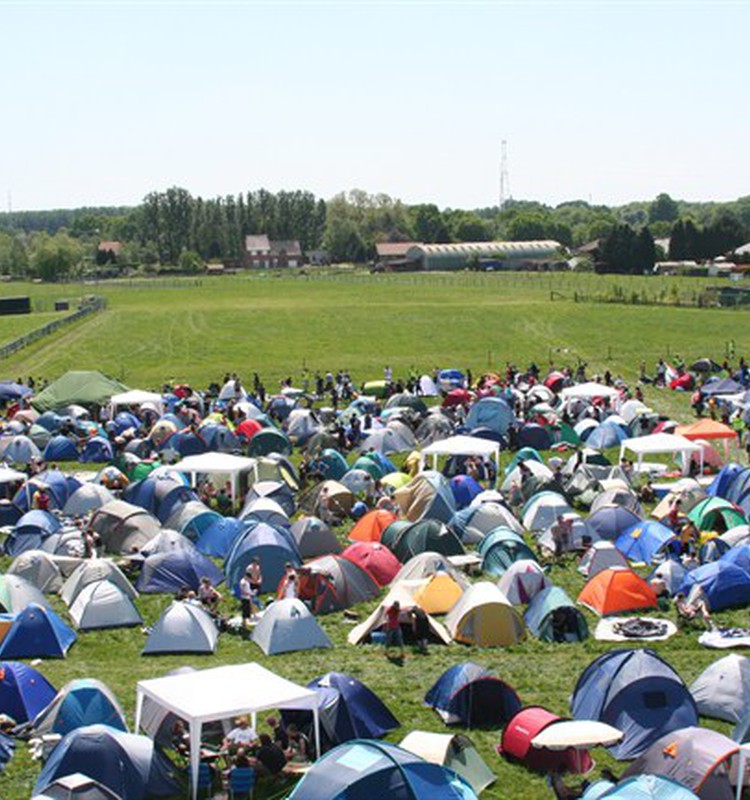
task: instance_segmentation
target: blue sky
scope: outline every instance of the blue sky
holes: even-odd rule
[[[16,209],[137,204],[147,192],[177,185],[205,198],[263,187],[273,190],[303,188],[325,198],[352,188],[385,193],[411,203],[432,201],[443,207],[474,208],[498,203],[500,141],[506,139],[512,197],[554,204],[574,198],[609,204],[652,198],[660,191],[688,200],[729,200],[750,193],[747,147],[750,126],[744,41],[750,20],[750,1],[656,2],[536,2],[418,2],[256,2],[37,2],[0,2],[0,81],[4,115],[0,135],[0,205]]]

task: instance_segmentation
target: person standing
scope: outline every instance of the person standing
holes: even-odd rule
[[[396,646],[399,650],[399,659],[403,659],[404,655],[404,649],[403,634],[401,629],[400,620],[401,609],[399,601],[395,600],[386,610],[386,617],[385,632],[386,636],[385,643],[385,651],[386,657],[391,658],[392,649]]]
[[[253,616],[253,593],[249,567],[239,582],[239,588],[242,619],[243,627],[247,628],[250,620]]]

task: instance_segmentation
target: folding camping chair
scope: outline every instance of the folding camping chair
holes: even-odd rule
[[[253,792],[257,777],[256,770],[252,767],[233,767],[229,773],[229,796],[230,800],[252,800]]]

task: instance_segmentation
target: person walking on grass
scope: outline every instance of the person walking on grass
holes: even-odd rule
[[[401,609],[399,601],[397,599],[386,609],[385,652],[387,658],[393,659],[392,650],[398,648],[397,660],[403,660],[404,656],[404,648],[403,633],[401,628],[400,619]]]

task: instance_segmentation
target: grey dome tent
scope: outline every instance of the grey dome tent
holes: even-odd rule
[[[101,484],[93,482],[88,482],[83,484],[68,497],[63,509],[63,513],[68,516],[82,516],[90,512],[95,511],[115,499],[111,491]]]
[[[335,534],[326,523],[314,516],[305,516],[295,521],[291,526],[291,531],[299,550],[300,556],[304,559],[340,552],[342,548]]]
[[[116,564],[106,559],[86,559],[77,566],[65,582],[60,591],[60,596],[67,605],[71,606],[80,592],[88,585],[105,579],[117,585],[131,600],[138,596],[137,592],[125,575]]]
[[[63,581],[60,569],[50,554],[40,550],[27,550],[16,557],[8,568],[6,574],[13,574],[24,578],[42,592],[56,592],[61,588]]]
[[[210,654],[215,652],[218,644],[219,631],[210,615],[198,603],[173,601],[154,625],[141,655],[185,653]]]
[[[115,500],[101,507],[93,516],[91,522],[91,528],[99,534],[105,549],[109,552],[118,554],[129,555],[145,546],[161,529],[159,522],[155,517],[142,508],[120,500]]]
[[[143,621],[131,598],[116,584],[107,580],[100,580],[87,585],[79,592],[69,609],[70,618],[79,630],[89,630],[120,627],[129,627],[141,625]]]
[[[252,639],[263,651],[266,655],[317,648],[328,648],[334,646],[306,605],[296,598],[284,598],[276,601],[269,606],[254,629]]]
[[[689,688],[701,715],[738,724],[750,711],[750,659],[737,654],[731,654],[712,663],[700,674]]]

